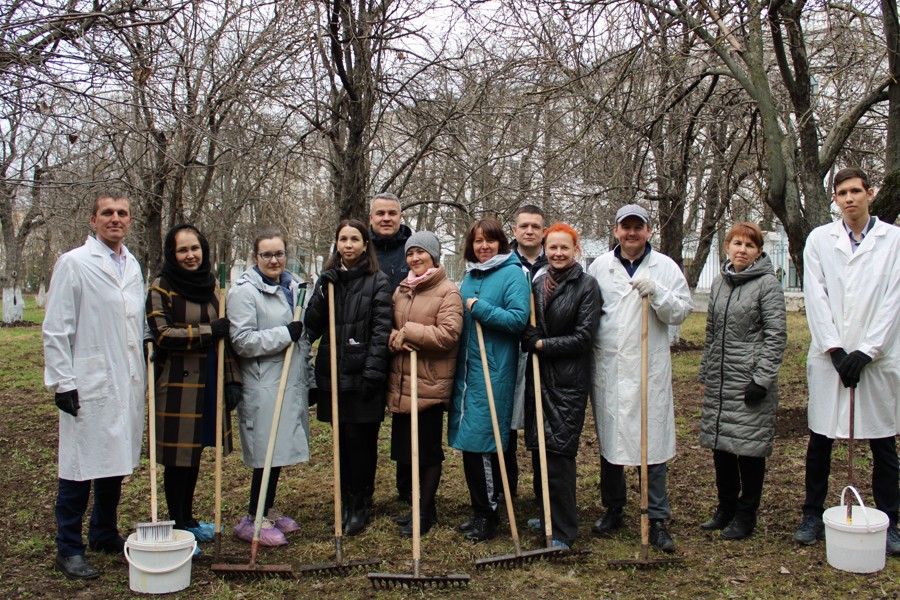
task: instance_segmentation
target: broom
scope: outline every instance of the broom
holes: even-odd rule
[[[156,417],[155,402],[155,372],[152,341],[147,343],[148,400],[148,426],[151,504],[151,522],[140,523],[136,524],[137,541],[151,543],[172,541],[175,521],[158,521],[157,479],[156,456],[156,426],[155,421]]]
[[[418,408],[417,353],[414,349],[410,354],[411,368],[410,380],[411,390],[410,417],[411,446],[412,494],[412,513],[413,537],[412,542],[413,574],[368,573],[368,578],[375,589],[388,589],[396,587],[407,588],[418,588],[433,587],[438,588],[467,587],[471,576],[464,574],[453,574],[442,576],[429,576],[420,574],[421,546],[420,536],[421,532],[419,468],[418,427]]]

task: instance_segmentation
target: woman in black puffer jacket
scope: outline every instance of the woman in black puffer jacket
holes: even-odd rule
[[[703,398],[700,432],[700,445],[713,450],[718,498],[718,505],[712,517],[700,526],[704,530],[722,530],[721,538],[731,540],[744,539],[754,531],[762,490],[767,456],[771,455],[778,399],[777,376],[786,343],[786,317],[783,291],[774,273],[770,259],[763,251],[762,231],[755,223],[735,223],[726,238],[727,261],[712,286],[707,315],[706,338],[699,376]]]
[[[354,536],[363,530],[368,520],[368,511],[371,506],[377,460],[377,444],[379,428],[385,412],[385,385],[389,361],[388,342],[392,327],[392,289],[388,278],[380,271],[376,255],[369,248],[370,239],[367,226],[357,220],[343,220],[337,227],[335,238],[335,251],[325,264],[306,311],[305,321],[310,343],[322,337],[315,363],[316,380],[317,418],[323,422],[331,422],[331,392],[330,337],[328,329],[328,282],[335,283],[335,328],[338,381],[339,433],[344,534]]]
[[[534,278],[533,287],[537,327],[528,326],[523,334],[522,350],[538,354],[540,361],[541,389],[548,470],[548,479],[553,545],[566,548],[573,544],[577,535],[577,516],[575,490],[576,478],[575,460],[584,423],[587,400],[591,387],[592,340],[600,315],[602,302],[597,281],[585,272],[575,259],[580,252],[577,232],[567,225],[558,222],[547,230],[544,243],[549,265]],[[535,394],[532,363],[530,357],[526,378],[525,414],[526,446],[532,451],[536,489],[540,489],[538,442],[536,423]],[[543,530],[542,519],[531,519],[528,523]]]

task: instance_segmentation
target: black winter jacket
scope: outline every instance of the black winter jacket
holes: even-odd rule
[[[540,362],[541,388],[545,437],[548,452],[571,456],[576,456],[585,418],[587,399],[591,386],[592,348],[594,335],[600,316],[602,303],[599,287],[595,278],[585,273],[580,265],[575,265],[546,304],[544,299],[545,272],[537,276],[533,283],[537,327],[542,331],[543,350],[536,353]],[[538,449],[535,408],[535,397],[532,359],[529,355],[526,373],[525,418],[526,445],[530,450]]]
[[[400,229],[395,237],[389,238],[379,237],[369,226],[369,232],[371,239],[371,243],[374,247],[381,271],[386,274],[390,282],[392,292],[397,289],[402,280],[407,277],[409,269],[406,260],[405,243],[413,233],[409,227],[401,224]]]
[[[337,349],[340,422],[353,423],[379,422],[383,420],[385,403],[384,392],[389,362],[388,341],[392,327],[392,289],[386,275],[380,271],[369,275],[361,267],[338,272],[338,282],[335,286],[335,324]],[[305,324],[310,344],[321,337],[315,362],[316,385],[322,401],[318,402],[317,416],[320,421],[331,422],[331,406],[330,343],[328,328],[328,299],[320,277],[306,310]],[[375,391],[366,395],[361,394],[366,379],[374,384]]]

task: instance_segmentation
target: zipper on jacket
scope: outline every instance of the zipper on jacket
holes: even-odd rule
[[[718,446],[718,440],[720,429],[720,422],[723,406],[724,378],[725,350],[725,342],[727,327],[726,327],[730,303],[735,287],[731,286],[727,300],[723,316],[720,364],[720,387],[718,395],[718,411],[716,419],[714,444],[713,447],[715,450]]]

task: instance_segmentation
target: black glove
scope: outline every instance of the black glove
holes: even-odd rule
[[[322,286],[327,292],[327,283],[329,282],[337,285],[338,279],[338,271],[333,268],[324,271],[320,276],[322,282]]]
[[[80,408],[77,389],[64,392],[57,392],[55,395],[55,403],[58,409],[73,416],[77,416],[77,413]]]
[[[242,385],[237,383],[225,383],[224,396],[226,408],[228,412],[235,410],[242,399],[243,393]]]
[[[319,392],[318,388],[310,388],[308,391],[308,406],[311,407],[315,406],[318,402]]]
[[[382,381],[364,377],[362,385],[359,391],[360,397],[364,402],[372,399],[379,395],[383,387]]]
[[[840,374],[840,366],[842,361],[848,356],[846,352],[843,348],[837,348],[830,353],[830,357],[833,365],[836,371]]]
[[[290,337],[293,342],[296,342],[300,337],[302,333],[303,329],[303,325],[301,321],[292,321],[286,326],[289,331]]]
[[[767,394],[767,389],[757,384],[751,380],[745,388],[744,400],[746,404],[755,404],[764,400]]]
[[[214,339],[226,338],[229,334],[230,322],[227,318],[221,318],[212,321],[210,324],[211,331]]]
[[[856,387],[860,380],[861,373],[864,367],[872,361],[872,358],[866,354],[858,350],[853,350],[841,363],[838,371],[845,387]]]
[[[540,340],[541,336],[540,330],[530,324],[528,324],[523,332],[521,336],[521,348],[523,352],[535,352],[536,343]]]

